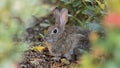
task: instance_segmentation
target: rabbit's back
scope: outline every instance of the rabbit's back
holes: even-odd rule
[[[86,36],[87,38],[90,32],[89,30],[85,29],[81,28],[83,27],[77,26],[70,26],[72,27],[68,26],[66,27],[64,32],[68,34],[68,35],[73,34],[81,34]]]
[[[63,55],[69,59],[72,59],[70,57],[73,53],[74,55],[74,50],[76,49],[80,49],[89,50],[90,45],[89,44],[89,38],[88,37],[89,31],[82,28],[80,27],[75,26],[71,27],[66,27],[63,34],[62,35],[61,39],[59,39],[63,41],[59,42],[58,46],[60,43],[61,45],[59,46],[63,46],[63,50],[61,51],[63,51]]]

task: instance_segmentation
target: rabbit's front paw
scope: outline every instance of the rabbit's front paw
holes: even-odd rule
[[[72,59],[70,54],[65,54],[64,56],[68,59],[66,60],[71,60]]]
[[[61,58],[62,57],[53,57],[52,60],[55,61],[59,62]]]
[[[72,59],[71,55],[73,54],[73,50],[71,49],[69,52],[64,55],[67,59],[67,60],[71,60]]]

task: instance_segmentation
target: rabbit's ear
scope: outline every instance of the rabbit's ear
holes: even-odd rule
[[[60,18],[60,26],[65,27],[66,22],[67,24],[68,18],[68,10],[65,8],[64,7],[61,11]]]
[[[54,12],[55,23],[58,24],[59,24],[60,20],[60,13],[58,9],[55,9]]]

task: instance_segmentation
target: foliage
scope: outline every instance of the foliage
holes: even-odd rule
[[[28,0],[0,0],[0,16],[1,14],[0,19],[0,68],[13,68],[14,64],[16,65],[16,61],[17,62],[21,60],[22,60],[22,55],[25,50],[28,49],[28,46],[24,39],[25,35],[24,37],[25,26],[27,27],[30,21],[31,22],[30,18],[31,19],[33,15],[39,16],[43,16],[47,14],[49,10],[49,6],[47,5],[43,5],[39,6],[41,2],[38,0],[32,0],[34,1]]]
[[[88,22],[90,24],[95,23],[99,23],[100,25],[100,20],[103,15],[104,13],[105,15],[104,8],[105,10],[105,5],[102,3],[105,3],[101,0],[102,1],[94,0],[60,0],[59,7],[64,8],[62,7],[68,8],[69,12],[69,18],[70,16],[69,23],[69,24],[74,25],[80,26],[88,29],[90,28],[86,26],[88,26]]]
[[[0,24],[0,64],[1,68],[11,68],[12,66],[11,65],[14,60],[14,62],[20,60],[19,58],[23,57],[21,55],[23,51],[27,48],[26,43],[22,42],[20,42],[20,38],[19,38],[21,31],[21,29],[18,29],[17,25],[19,25],[14,22],[11,22],[11,24],[4,24],[2,21]],[[19,34],[16,34],[17,31]]]
[[[120,14],[119,8],[116,8],[117,5],[117,7],[120,6],[119,2],[120,4],[119,0],[109,1],[110,0],[106,1],[108,10],[107,15],[104,16],[103,21],[103,25],[106,30],[107,31],[106,36],[104,39],[100,39],[100,37],[96,34],[98,33],[92,33],[90,34],[90,38],[92,45],[92,50],[90,54],[87,54],[83,56],[80,63],[81,63],[81,65],[76,67],[89,68],[120,68],[120,52],[119,54],[120,50],[120,41],[119,43],[120,37],[120,26],[119,28],[120,24],[120,18],[119,14]]]

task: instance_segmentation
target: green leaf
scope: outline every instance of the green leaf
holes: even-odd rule
[[[93,10],[96,8],[92,7],[86,7],[86,8],[83,12],[82,10],[82,14],[93,16],[95,15],[95,11]]]
[[[87,2],[93,2],[93,0],[84,0]]]
[[[80,5],[82,3],[78,0],[76,1],[74,1],[72,5],[74,6],[72,7],[76,7]]]
[[[62,2],[67,3],[70,1],[68,0],[61,0]]]
[[[80,53],[85,54],[89,53],[87,51],[83,49],[79,49]]]
[[[95,32],[99,32],[102,28],[101,25],[100,25],[96,23],[88,23],[87,25],[88,29]]]
[[[106,63],[104,68],[119,68],[118,65],[113,61],[111,60]]]

